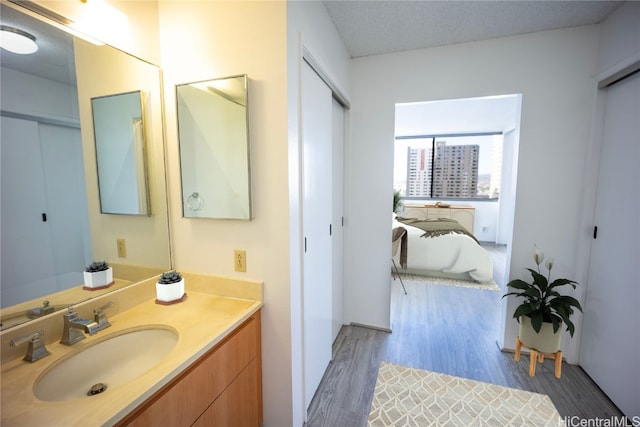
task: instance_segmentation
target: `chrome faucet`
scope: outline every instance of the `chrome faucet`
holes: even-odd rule
[[[50,305],[50,303],[47,299],[43,303],[42,307],[38,307],[34,308],[28,310],[27,315],[30,319],[35,319],[54,312],[55,310],[54,306]]]
[[[98,323],[88,319],[80,318],[72,306],[69,305],[68,312],[63,315],[64,321],[62,338],[61,338],[60,343],[67,345],[71,345],[86,338],[83,332],[93,335],[100,330]]]
[[[114,304],[112,300],[106,304],[98,308],[93,310],[94,318],[94,322],[97,323],[97,331],[99,331],[111,326],[111,325],[104,312],[108,308],[112,307]]]
[[[41,338],[44,334],[44,331],[39,331],[34,333],[20,338],[14,339],[9,342],[10,347],[15,347],[24,343],[28,342],[28,347],[27,352],[23,359],[24,360],[30,362],[34,362],[46,356],[50,355],[50,352],[47,350],[42,341]]]

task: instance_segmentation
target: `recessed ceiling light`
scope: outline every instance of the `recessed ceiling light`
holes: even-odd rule
[[[38,46],[36,42],[36,37],[25,31],[9,26],[1,25],[0,32],[0,47],[16,54],[30,54],[35,52],[38,50]]]

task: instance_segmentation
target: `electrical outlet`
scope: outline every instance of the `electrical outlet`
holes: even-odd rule
[[[235,271],[242,272],[246,272],[246,251],[244,250],[240,250],[236,249],[235,251],[234,249],[234,267]]]
[[[126,244],[125,239],[121,238],[117,238],[117,253],[118,257],[123,258],[127,257],[126,256]]]

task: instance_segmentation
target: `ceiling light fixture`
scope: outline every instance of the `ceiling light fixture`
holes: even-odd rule
[[[25,31],[9,26],[1,25],[0,32],[0,47],[16,54],[30,54],[35,52],[38,50],[38,46],[36,42],[36,37]]]

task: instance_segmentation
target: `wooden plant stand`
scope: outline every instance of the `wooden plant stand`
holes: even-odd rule
[[[562,351],[558,351],[554,353],[544,353],[540,352],[535,349],[526,346],[520,341],[519,336],[516,339],[515,360],[517,363],[520,359],[520,354],[522,347],[530,350],[530,357],[529,376],[535,376],[536,362],[543,362],[545,356],[555,359],[555,378],[561,378],[562,355]]]

